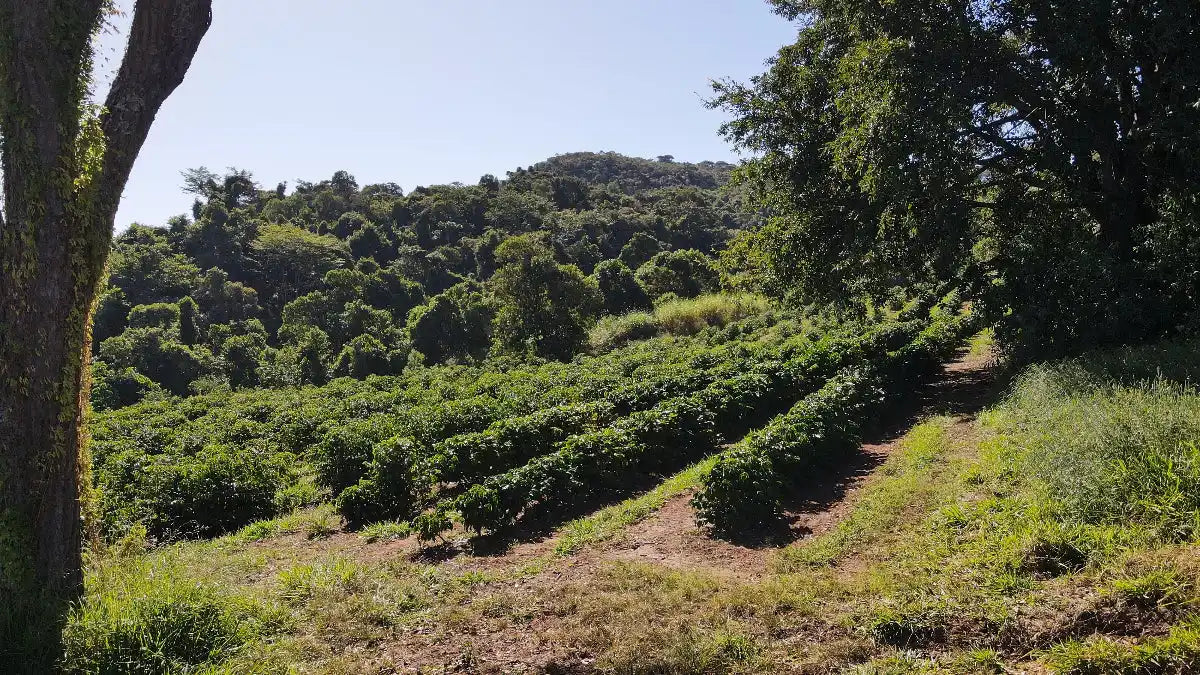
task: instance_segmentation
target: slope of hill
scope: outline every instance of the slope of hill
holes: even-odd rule
[[[1200,509],[1195,439],[1200,431],[1200,397],[1183,383],[1196,376],[1192,344],[1149,347],[1031,368],[1011,380],[989,363],[985,340],[978,339],[917,400],[899,401],[873,441],[808,470],[785,498],[785,527],[731,543],[697,527],[689,501],[717,460],[713,457],[683,470],[653,489],[546,531],[534,525],[512,539],[465,540],[457,531],[425,545],[398,523],[347,533],[328,509],[305,510],[213,540],[147,551],[134,535],[97,558],[88,577],[89,593],[68,628],[68,670],[96,672],[113,663],[154,663],[209,672],[791,672],[812,673],[1189,672],[1200,657],[1200,631],[1194,614],[1200,549],[1194,544]]]
[[[491,355],[568,360],[585,350],[589,326],[602,316],[649,309],[654,300],[717,292],[722,284],[711,257],[732,235],[752,222],[722,190],[732,166],[643,160],[610,153],[574,153],[511,172],[504,180],[484,175],[477,184],[418,187],[406,194],[397,184],[360,185],[344,171],[325,181],[262,189],[247,172],[232,170],[222,177],[202,168],[185,172],[185,189],[197,196],[192,215],[173,218],[164,229],[134,225],[115,240],[108,289],[103,293],[95,316],[95,407],[115,408],[149,398],[245,388],[321,384],[336,376],[398,375],[408,364],[476,363]]]

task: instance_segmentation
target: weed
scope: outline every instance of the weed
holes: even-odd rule
[[[1149,673],[1189,673],[1200,660],[1200,624],[1188,623],[1174,626],[1165,637],[1151,638],[1137,644],[1131,644],[1100,636],[1081,641],[1073,641],[1054,647],[1045,654],[1045,662],[1057,672],[1067,675],[1115,675]]]
[[[385,521],[370,525],[359,531],[360,536],[369,543],[374,543],[380,541],[405,539],[413,534],[412,526],[408,522],[400,521]]]
[[[99,584],[71,614],[64,635],[65,654],[62,663],[64,672],[95,673],[141,673],[196,672],[228,660],[262,637],[278,631],[285,625],[282,613],[248,596],[240,595],[209,585],[190,582],[176,569],[152,570],[143,564],[110,571],[106,578],[93,582],[93,587]]]

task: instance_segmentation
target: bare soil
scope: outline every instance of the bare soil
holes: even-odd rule
[[[750,582],[765,577],[775,551],[796,541],[828,532],[847,516],[859,496],[913,425],[930,416],[946,415],[955,419],[950,433],[970,434],[975,414],[992,400],[999,387],[988,357],[963,351],[934,378],[874,425],[875,429],[856,452],[815,468],[810,477],[796,488],[787,507],[787,529],[744,544],[714,539],[697,525],[689,492],[670,499],[653,515],[633,525],[614,538],[552,562],[534,575],[509,574],[533,562],[548,559],[558,540],[552,532],[492,550],[473,549],[462,540],[421,552],[413,539],[367,544],[353,535],[338,534],[317,544],[320,549],[341,548],[345,555],[372,561],[406,558],[461,571],[473,570],[494,573],[502,580],[491,583],[468,603],[549,598],[581,588],[602,588],[603,571],[617,563],[637,563],[702,573],[729,580]],[[470,620],[448,623],[445,613],[396,630],[391,638],[353,659],[364,672],[470,672],[493,673],[525,672],[580,673],[593,670],[586,649],[556,641],[569,623],[577,632],[579,619],[548,608],[516,623],[501,610],[494,619],[474,611]]]

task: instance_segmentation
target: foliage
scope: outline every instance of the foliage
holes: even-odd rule
[[[739,320],[766,312],[769,304],[760,296],[745,294],[713,294],[699,296],[693,299],[682,299],[661,303],[655,306],[653,314],[656,322],[665,333],[676,335],[691,335],[709,327],[722,327]]]
[[[373,448],[371,461],[366,468],[366,476],[342,492],[337,499],[338,510],[352,527],[385,520],[407,519],[411,516],[417,497],[415,486],[419,479],[414,474],[414,463],[419,455],[419,446],[411,439],[397,436],[376,444]]]
[[[245,598],[226,594],[211,586],[187,583],[180,579],[162,579],[149,574],[150,570],[137,570],[146,575],[140,579],[130,578],[91,594],[70,616],[63,635],[65,652],[60,665],[63,672],[97,674],[198,672],[229,659],[246,645],[277,629],[281,618],[271,610]]]
[[[556,445],[554,451],[534,458],[526,464],[492,476],[465,492],[454,504],[467,528],[499,530],[511,525],[529,509],[560,508],[626,489],[632,477],[674,470],[691,458],[712,452],[722,435],[736,435],[770,412],[788,404],[797,391],[816,388],[839,367],[872,355],[914,331],[915,325],[900,327],[885,326],[862,335],[845,334],[810,343],[806,341],[785,345],[776,359],[766,358],[750,367],[732,371],[701,388],[663,399],[651,408],[633,413],[599,429],[574,435]]]
[[[904,333],[883,330],[868,338],[866,369],[852,368],[827,381],[824,386],[724,453],[703,480],[704,489],[693,498],[698,520],[723,535],[744,534],[748,529],[775,525],[781,514],[780,499],[788,482],[800,476],[817,458],[831,456],[853,447],[872,412],[884,402],[908,390],[926,377],[959,343],[972,324],[965,316],[944,316],[933,321],[904,345],[891,351],[890,344]]]
[[[857,303],[862,296],[881,301],[894,286],[957,282],[1001,328],[1003,342],[1051,353],[1177,331],[1195,317],[1197,293],[1194,262],[1177,254],[1196,250],[1196,189],[1189,177],[1200,159],[1199,112],[1185,94],[1200,83],[1196,4],[1175,2],[1140,5],[1090,1],[1067,6],[1052,2],[856,3],[839,0],[775,0],[778,12],[803,22],[797,42],[778,51],[767,72],[748,83],[720,82],[713,104],[733,114],[724,135],[755,157],[739,174],[771,217],[767,225],[739,243],[733,252],[761,288],[805,302]]]
[[[498,268],[491,282],[498,305],[494,338],[503,350],[516,353],[529,353],[548,358],[567,359],[579,351],[587,337],[587,329],[600,304],[599,290],[574,266],[564,266],[555,262],[552,251],[531,234],[507,239],[495,252]]]
[[[159,386],[147,377],[130,367],[118,370],[100,360],[92,369],[92,383],[91,402],[96,411],[122,407],[134,404],[163,390]]]
[[[593,352],[603,352],[628,343],[632,341],[648,339],[659,335],[660,327],[653,314],[643,311],[637,311],[619,315],[602,316],[589,332],[588,345]]]
[[[607,314],[616,315],[635,310],[642,310],[651,308],[651,301],[645,290],[629,268],[620,260],[609,259],[596,266],[592,276],[603,299],[603,311]]]
[[[657,298],[665,294],[672,293],[682,298],[691,298],[706,292],[711,293],[719,290],[719,276],[712,262],[699,251],[691,250],[658,253],[638,269],[636,275],[637,280],[643,285],[650,297]]]
[[[213,536],[236,529],[252,521],[277,514],[276,491],[289,482],[288,477],[294,469],[294,458],[286,453],[268,454],[259,447],[211,444],[203,447],[193,455],[179,456],[160,454],[147,455],[137,448],[131,448],[110,457],[98,468],[96,480],[102,486],[99,500],[105,526],[113,533],[119,533],[131,523],[141,523],[153,537],[162,540]]]
[[[571,359],[584,348],[587,329],[598,315],[651,306],[639,281],[616,261],[620,255],[638,265],[657,254],[682,249],[714,252],[729,234],[751,220],[716,189],[728,179],[730,165],[650,162],[613,154],[576,153],[469,186],[455,184],[418,188],[407,195],[395,185],[360,185],[345,171],[319,183],[301,181],[292,192],[260,190],[249,172],[232,168],[224,177],[202,168],[184,172],[185,189],[198,198],[193,220],[180,216],[165,229],[133,226],[113,242],[113,273],[96,311],[96,358],[119,370],[130,368],[177,395],[199,380],[198,388],[323,384],[331,375],[356,377],[398,373],[408,365],[410,348],[419,354],[415,364],[478,363],[490,356]],[[148,341],[134,332],[159,327],[184,347],[212,352],[201,369],[185,368],[168,383],[166,370],[139,363],[99,345],[124,335],[127,354]],[[225,347],[231,337],[252,335],[251,320],[261,321],[262,337],[242,338]],[[668,283],[685,286],[692,282],[676,273]],[[173,320],[168,305],[178,305],[180,318]]]

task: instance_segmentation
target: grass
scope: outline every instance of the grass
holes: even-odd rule
[[[413,534],[412,526],[407,522],[386,521],[372,524],[362,529],[359,534],[367,543],[374,543],[379,541],[398,540],[407,538]]]
[[[637,311],[620,315],[603,317],[591,330],[589,336],[589,345],[593,352],[604,352],[636,340],[641,340],[663,335],[689,336],[711,327],[722,327],[739,320],[766,313],[770,307],[769,303],[763,296],[742,293],[738,294],[708,294],[689,299],[677,299],[664,302],[654,307],[652,311]]]
[[[89,573],[87,598],[71,613],[64,635],[65,652],[61,667],[67,673],[174,673],[213,672],[264,637],[278,633],[287,626],[287,616],[279,607],[255,595],[232,592],[211,580],[193,578],[191,570],[173,563],[157,564],[153,558],[105,564]]]
[[[703,475],[710,469],[717,459],[715,455],[683,470],[665,481],[649,492],[603,509],[589,516],[572,521],[560,529],[555,551],[556,556],[567,556],[577,552],[586,546],[608,540],[627,527],[645,518],[659,509],[670,499],[698,486]]]
[[[337,525],[320,507],[256,525],[212,542],[180,544],[146,552],[132,539],[91,561],[87,597],[72,616],[66,670],[76,672],[402,672],[420,663],[436,671],[508,668],[512,658],[561,672],[646,673],[846,672],[851,673],[1185,673],[1200,661],[1200,557],[1195,444],[1200,438],[1200,396],[1186,384],[1189,367],[1169,361],[1192,354],[1174,345],[1028,368],[1006,399],[974,421],[939,416],[916,425],[855,496],[847,516],[829,531],[779,550],[762,569],[741,575],[637,563],[597,563],[582,551],[618,539],[621,532],[695,486],[707,463],[690,466],[652,491],[569,523],[558,532],[554,548],[535,560],[459,556],[444,563],[409,548],[372,544],[411,536],[404,523],[379,523],[357,537],[321,538]]]
[[[912,513],[930,509],[953,494],[951,483],[940,481],[953,469],[947,463],[951,445],[947,430],[950,420],[941,418],[918,425],[901,440],[899,450],[880,472],[882,479],[863,495],[847,518],[843,520],[828,534],[784,549],[778,557],[776,565],[779,572],[795,571],[798,567],[831,565],[884,536]]]
[[[769,308],[769,302],[761,296],[750,294],[709,294],[690,299],[673,300],[657,305],[654,309],[654,317],[662,332],[674,335],[691,335],[711,326],[721,327],[740,319],[766,312]]]
[[[1190,673],[1200,661],[1200,622],[1193,621],[1172,627],[1166,636],[1150,638],[1140,643],[1133,644],[1105,636],[1097,636],[1082,640],[1073,640],[1052,648],[1046,656],[1046,662],[1054,671],[1068,675],[1138,675],[1144,673]]]
[[[340,528],[341,518],[337,513],[334,505],[326,503],[312,508],[297,510],[290,514],[279,518],[254,522],[225,538],[225,540],[243,543],[265,540],[285,535],[303,532],[311,539],[325,538]]]

